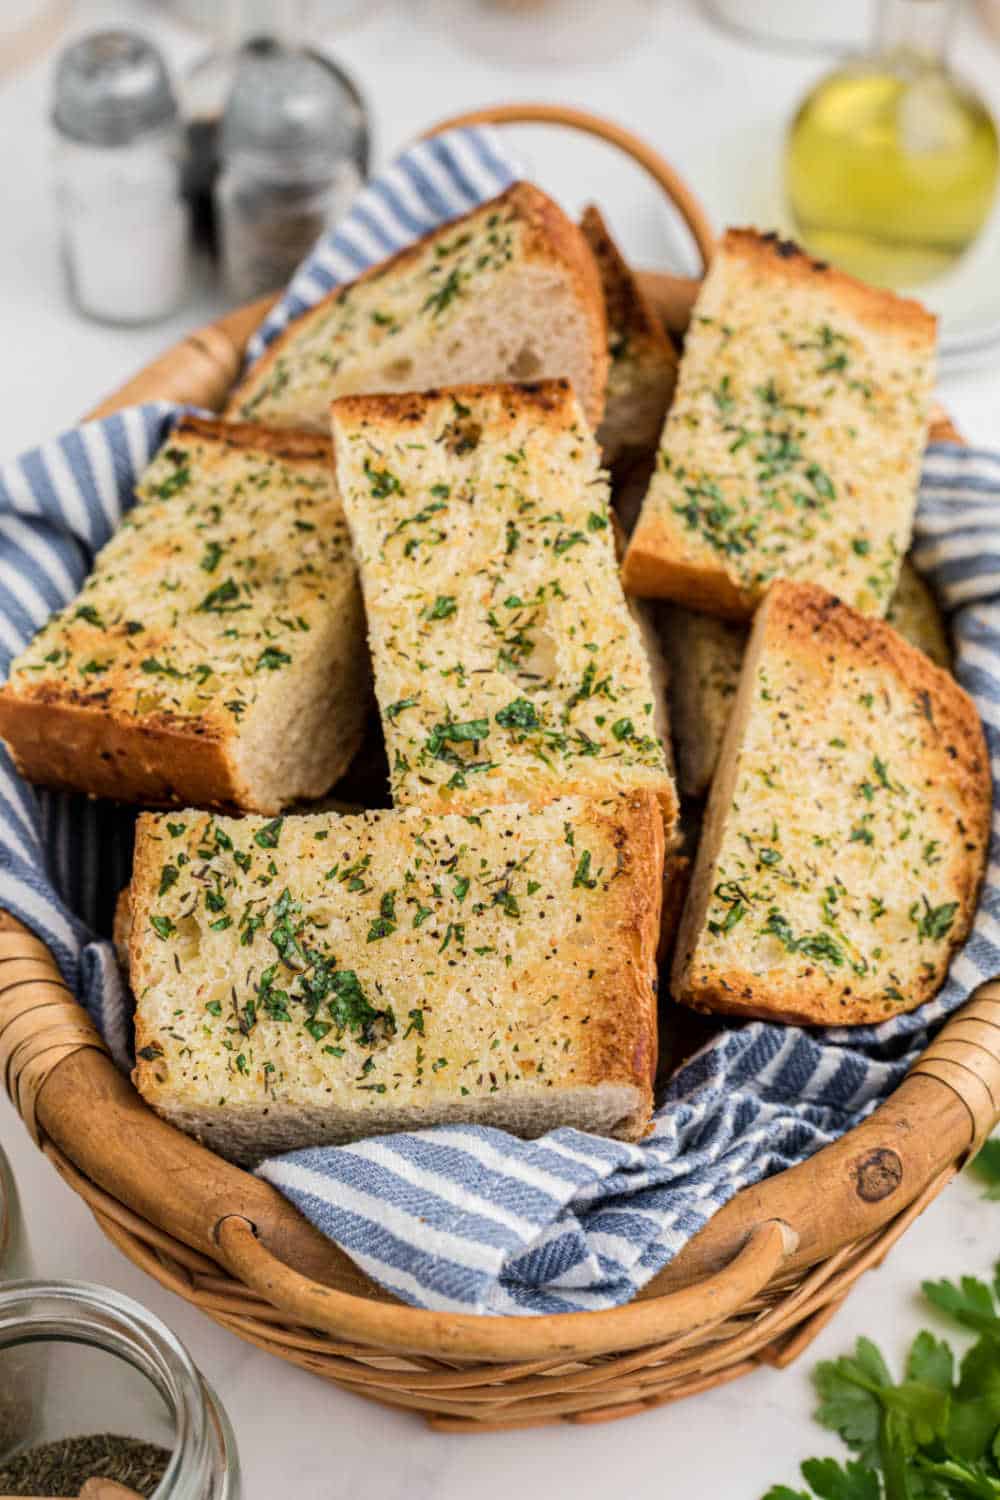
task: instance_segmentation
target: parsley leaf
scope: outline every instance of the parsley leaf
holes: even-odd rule
[[[1000,1138],[986,1141],[971,1164],[971,1172],[986,1185],[984,1195],[988,1199],[1000,1199]]]
[[[518,697],[505,707],[499,710],[494,716],[497,723],[506,728],[533,729],[539,727],[539,719],[534,705],[524,697]]]

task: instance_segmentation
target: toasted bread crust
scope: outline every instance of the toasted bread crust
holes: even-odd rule
[[[607,331],[604,303],[597,266],[582,234],[552,199],[528,182],[518,181],[498,197],[441,226],[332,291],[283,330],[231,391],[223,415],[236,417],[244,404],[267,380],[274,365],[310,320],[322,316],[333,304],[354,294],[355,290],[402,269],[419,259],[427,245],[446,232],[450,234],[489,209],[510,208],[528,229],[525,247],[529,259],[550,263],[555,260],[564,266],[577,293],[590,328],[590,392],[585,408],[589,422],[596,427],[603,411],[608,372]]]
[[[426,421],[430,410],[438,403],[450,401],[471,402],[489,399],[499,394],[503,397],[506,410],[512,417],[524,412],[555,428],[566,429],[573,425],[570,382],[565,379],[547,379],[535,382],[507,383],[500,385],[481,383],[438,388],[417,392],[348,395],[337,398],[331,405],[343,423],[369,424],[384,429],[396,426],[402,430]],[[336,437],[331,447],[336,456]]]
[[[81,790],[81,767],[86,767],[86,790],[91,796],[164,807],[190,801],[206,806],[237,807],[247,794],[237,776],[222,735],[213,726],[173,720],[164,714],[138,721],[117,720],[102,704],[100,693],[87,695],[70,689],[69,698],[42,683],[29,697],[14,695],[7,684],[0,688],[0,735],[7,743],[19,772],[34,784],[70,790]]]
[[[577,290],[591,329],[590,397],[583,405],[589,422],[596,428],[603,414],[609,367],[607,348],[607,320],[599,270],[587,242],[577,227],[553,200],[529,183],[523,181],[513,185],[509,192],[524,218],[532,227],[532,246],[535,258],[544,261],[549,259],[553,251],[566,267]]]
[[[937,335],[937,319],[922,303],[860,281],[825,262],[811,256],[794,241],[783,239],[774,232],[761,232],[752,228],[730,228],[723,237],[719,249],[790,283],[815,285],[819,279],[834,293],[839,303],[872,328],[878,330],[890,326],[907,335],[914,348],[932,351]]]
[[[183,415],[172,430],[175,437],[189,434],[234,450],[248,450],[291,461],[332,461],[332,445],[328,436],[319,432],[303,431],[292,428],[272,428],[260,423],[232,421],[224,418],[205,418],[193,415]]]
[[[649,300],[636,280],[613,238],[603,217],[596,205],[591,204],[586,207],[581,218],[580,227],[589,245],[598,269],[609,331],[616,330],[627,334],[631,342],[677,365],[677,355],[672,342]]]
[[[679,357],[670,338],[617,247],[599,210],[592,204],[585,209],[580,224],[598,267],[607,320],[609,367],[604,418],[598,431],[606,463],[616,463],[622,456],[635,451],[645,454],[655,449],[676,380]]]
[[[592,803],[591,818],[604,824],[615,847],[622,875],[634,877],[628,882],[629,901],[616,926],[622,963],[614,982],[600,993],[601,1020],[588,1027],[589,1045],[586,1052],[586,1081],[595,1084],[611,1081],[631,1084],[640,1090],[641,1102],[633,1115],[622,1121],[619,1134],[622,1139],[640,1139],[649,1128],[658,1055],[657,999],[648,977],[655,973],[661,921],[665,843],[663,819],[655,798],[645,793],[630,796],[613,809]]]
[[[686,907],[673,975],[674,997],[695,1008],[810,1025],[853,1025],[879,1022],[930,999],[943,982],[952,956],[965,940],[974,919],[989,841],[992,795],[987,749],[975,705],[953,679],[884,622],[862,616],[814,585],[775,583],[759,615],[745,661],[740,694],[722,750],[690,901]],[[909,955],[892,946],[882,957],[891,975],[893,962],[906,963],[910,970],[905,993],[888,996],[882,980],[856,976],[848,966],[831,971],[795,952],[766,971],[726,962],[726,953],[744,946],[739,920],[713,938],[705,920],[719,880],[732,880],[730,868],[717,863],[727,820],[744,818],[730,807],[759,664],[771,684],[782,658],[795,664],[801,682],[810,682],[814,712],[859,680],[885,683],[885,714],[898,713],[899,704],[928,728],[907,735],[905,752],[898,728],[883,749],[888,761],[875,767],[887,789],[896,775],[911,783],[907,796],[915,818],[913,853],[899,854],[890,842],[877,884],[887,901],[913,898],[909,924],[920,921],[923,882],[939,875],[949,915],[944,931],[921,932],[915,961],[912,925],[908,930]],[[779,843],[768,854],[799,868],[809,855],[801,846]],[[823,880],[837,873],[838,846],[822,850]],[[772,708],[776,724],[790,716],[779,691]],[[881,830],[868,839],[860,813],[855,837],[880,847]],[[860,808],[879,807],[877,775]],[[913,865],[929,832],[942,836],[925,845],[926,870]],[[802,797],[821,797],[821,787],[815,781],[799,789]],[[744,923],[760,922],[766,913],[758,900]],[[844,798],[850,790],[832,785],[830,798]],[[772,803],[754,810],[762,818],[772,817]],[[776,803],[773,814],[778,838],[782,835]]]
[[[739,588],[724,570],[705,567],[701,562],[688,562],[670,551],[676,546],[674,539],[656,516],[643,520],[641,531],[633,532],[620,568],[622,584],[626,592],[642,598],[665,598],[692,609],[705,611],[725,619],[744,622],[752,613],[756,599],[751,591]]]

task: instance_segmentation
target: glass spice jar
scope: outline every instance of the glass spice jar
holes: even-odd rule
[[[170,1329],[138,1303],[110,1289],[80,1283],[19,1281],[0,1288],[0,1409],[19,1407],[20,1427],[12,1434],[0,1428],[0,1492],[76,1494],[91,1476],[112,1479],[156,1500],[240,1500],[241,1485],[235,1438],[225,1412]]]

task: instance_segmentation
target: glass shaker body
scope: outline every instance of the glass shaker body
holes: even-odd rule
[[[87,33],[64,47],[56,62],[51,120],[56,134],[55,181],[61,242],[71,293],[81,311],[100,320],[127,324],[153,321],[167,315],[178,306],[186,286],[188,237],[187,210],[181,199],[181,129],[175,95],[162,56],[143,36],[125,29]]]
[[[322,233],[342,215],[361,182],[360,164],[367,156],[367,127],[364,104],[356,88],[339,68],[314,54],[272,45],[244,49],[222,120],[220,136],[221,174],[216,184],[215,199],[227,291],[240,302],[282,287]]]
[[[55,173],[63,259],[72,295],[81,311],[99,320],[121,324],[140,324],[161,319],[176,310],[185,295],[188,265],[189,217],[180,189],[181,132],[175,124],[120,146],[98,146],[65,138],[56,140]]]
[[[276,171],[273,163],[250,151],[230,155],[215,186],[215,204],[221,244],[223,273],[228,296],[242,303],[284,286],[320,236],[344,215],[362,181],[354,162],[345,157],[333,162],[297,163],[295,171]]]
[[[77,1283],[48,1283],[19,1281],[0,1289],[0,1411],[16,1402],[23,1425],[13,1438],[0,1427],[0,1466],[19,1452],[74,1437],[113,1435],[166,1450],[171,1455],[155,1492],[158,1500],[241,1500],[240,1470],[234,1436],[226,1414],[177,1339],[161,1321],[134,1301],[109,1289]]]

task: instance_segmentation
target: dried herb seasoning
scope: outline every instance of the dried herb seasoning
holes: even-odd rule
[[[109,1433],[70,1437],[36,1446],[5,1462],[0,1469],[0,1493],[13,1496],[76,1496],[88,1479],[98,1477],[114,1481],[149,1499],[159,1484],[172,1457],[169,1450],[143,1440]]]

